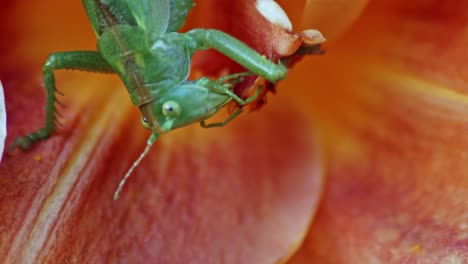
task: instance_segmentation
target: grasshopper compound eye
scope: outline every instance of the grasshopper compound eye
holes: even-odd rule
[[[170,118],[174,118],[178,117],[181,113],[181,108],[179,104],[177,102],[173,101],[168,101],[162,104],[162,111],[165,116]]]
[[[146,117],[142,117],[141,121],[142,125],[145,129],[151,129],[151,127]]]

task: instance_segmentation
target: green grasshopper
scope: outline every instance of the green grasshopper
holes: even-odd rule
[[[16,140],[8,150],[16,148],[27,149],[35,142],[49,137],[56,128],[56,92],[54,70],[68,69],[102,73],[117,73],[127,89],[133,104],[139,107],[142,115],[142,125],[152,131],[145,150],[134,163],[122,180],[114,196],[116,200],[126,180],[149,150],[160,134],[198,122],[205,128],[224,126],[241,113],[243,106],[256,99],[259,89],[256,94],[244,100],[234,93],[232,82],[248,75],[259,75],[273,83],[286,77],[287,69],[284,65],[273,63],[235,38],[221,31],[210,29],[195,29],[182,34],[177,32],[185,23],[188,13],[195,5],[193,0],[82,0],[83,4],[97,38],[97,51],[77,51],[53,53],[48,58],[43,67],[43,77],[47,94],[45,127]],[[191,58],[196,51],[211,48],[217,50],[246,68],[248,72],[229,75],[215,81],[205,77],[194,81],[187,81],[190,70]],[[240,107],[222,123],[205,124],[205,120],[216,113],[232,100],[238,103]]]

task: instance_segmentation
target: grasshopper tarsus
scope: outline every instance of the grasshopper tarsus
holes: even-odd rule
[[[9,147],[7,151],[8,153],[12,153],[16,148],[21,148],[22,150],[26,150],[30,148],[36,141],[44,139],[49,137],[51,133],[51,130],[46,128],[42,128],[34,132],[29,134],[25,136],[16,138],[15,142]]]
[[[11,145],[9,147],[7,151],[10,154],[12,154],[16,148],[20,148],[24,150],[30,148],[33,142],[27,137],[18,137],[20,138],[16,138],[14,143]]]

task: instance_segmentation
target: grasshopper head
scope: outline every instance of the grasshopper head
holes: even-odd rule
[[[229,96],[212,92],[211,90],[206,87],[196,83],[185,83],[172,88],[165,93],[162,97],[148,104],[147,106],[151,112],[143,115],[142,123],[145,128],[155,130],[162,133],[194,123],[202,121],[208,118],[214,114],[231,99]],[[149,115],[152,120],[147,120]]]

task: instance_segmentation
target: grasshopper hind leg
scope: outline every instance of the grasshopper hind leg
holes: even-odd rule
[[[18,137],[12,145],[8,148],[8,152],[12,152],[16,148],[20,148],[24,150],[29,148],[36,142],[48,138],[54,131],[58,122],[56,115],[58,114],[56,108],[56,103],[60,105],[61,102],[57,101],[56,93],[62,94],[56,89],[55,82],[55,77],[53,71],[63,69],[69,69],[86,71],[104,73],[113,73],[113,70],[97,51],[75,51],[73,52],[68,52],[54,53],[50,55],[43,67],[43,78],[45,86],[47,98],[46,103],[46,117],[44,127],[37,130],[23,137]]]

